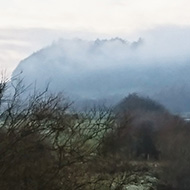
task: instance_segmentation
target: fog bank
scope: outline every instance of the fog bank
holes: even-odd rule
[[[78,39],[68,40],[61,39],[42,49],[34,53],[30,56],[22,61],[20,63],[13,73],[13,77],[22,71],[22,76],[26,85],[35,83],[38,89],[43,89],[50,81],[50,91],[63,91],[67,95],[76,100],[83,99],[90,99],[94,100],[101,99],[107,99],[111,102],[117,101],[122,97],[126,96],[130,93],[136,92],[144,95],[148,95],[164,104],[168,108],[174,112],[190,111],[190,97],[189,99],[190,86],[189,82],[190,78],[190,28],[179,28],[172,26],[168,27],[162,27],[149,31],[143,32],[141,37],[134,41],[128,41],[117,37],[112,39],[99,39],[92,41]]]

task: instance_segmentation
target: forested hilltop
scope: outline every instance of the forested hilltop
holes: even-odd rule
[[[43,91],[34,90],[34,93],[24,99],[22,95],[28,88],[23,85],[23,81],[15,80],[13,86],[15,91],[8,95],[9,87],[9,82],[3,77],[0,86],[0,102],[1,114],[0,137],[0,189],[5,190],[48,190],[122,190],[126,189],[130,190],[139,189],[147,190],[158,189],[158,190],[171,189],[189,190],[190,186],[190,168],[188,163],[190,158],[189,150],[190,140],[189,136],[190,132],[190,123],[177,116],[171,114],[164,106],[148,97],[143,97],[136,94],[131,94],[112,107],[107,107],[100,105],[88,108],[84,111],[75,111],[72,107],[72,102],[68,101],[62,93],[51,93],[48,88]]]

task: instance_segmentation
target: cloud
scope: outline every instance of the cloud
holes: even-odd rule
[[[92,32],[79,30],[75,31],[67,30],[60,30],[45,28],[0,28],[0,58],[1,62],[0,64],[1,68],[6,69],[9,76],[16,67],[20,61],[26,57],[42,47],[48,46],[50,44],[55,40],[56,40],[64,36],[65,38],[69,38],[71,39],[77,36],[81,36],[81,38],[90,39],[95,38],[99,35]],[[102,36],[104,35],[100,35],[98,36]]]
[[[39,1],[35,0],[7,0],[1,3],[0,12],[0,19],[1,27],[42,27],[54,29],[62,29],[73,30],[84,29],[93,30],[99,33],[114,34],[121,32],[130,33],[142,29],[149,29],[158,25],[165,24],[189,25],[190,15],[188,8],[190,4],[188,0],[162,0],[158,1],[146,0],[142,1],[136,0],[82,0],[79,1],[73,0],[68,1],[64,0],[43,0]]]
[[[27,85],[35,81],[39,88],[42,89],[51,81],[51,91],[63,91],[70,96],[75,97],[96,99],[114,96],[123,96],[133,92],[137,92],[154,97],[160,100],[173,110],[183,110],[174,105],[175,98],[179,98],[183,99],[183,94],[177,97],[182,91],[184,89],[185,98],[190,89],[189,80],[189,75],[190,67],[189,63],[190,59],[190,28],[182,28],[171,26],[165,26],[149,31],[143,32],[142,37],[135,41],[129,41],[118,38],[111,39],[83,40],[78,39],[68,40],[60,40],[45,48],[40,50],[21,62],[15,71],[14,76],[22,70]],[[164,99],[160,97],[160,94],[164,94]],[[171,93],[165,94],[166,91]],[[175,97],[171,98],[173,94]],[[186,97],[184,101],[188,99]]]
[[[145,50],[149,56],[155,56],[157,55],[161,57],[188,57],[190,50],[190,36],[189,31],[190,33],[190,28],[188,27],[167,26],[166,26],[164,27],[158,27],[152,30],[146,31],[143,35],[147,42],[148,43]]]

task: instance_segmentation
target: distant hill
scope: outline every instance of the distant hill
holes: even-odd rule
[[[131,94],[130,94],[118,103],[115,107],[115,111],[119,113],[123,113],[140,112],[149,112],[162,113],[166,113],[167,111],[164,107],[164,106],[153,100],[148,97],[144,97],[140,96],[135,93]]]
[[[149,40],[139,38],[137,41],[131,42],[118,38],[107,40],[102,40],[98,39],[94,41],[87,41],[78,39],[72,40],[60,40],[34,53],[27,58],[21,61],[13,73],[13,77],[22,72],[21,77],[26,85],[33,83],[39,90],[43,90],[50,83],[50,90],[54,92],[62,91],[72,99],[80,104],[80,102],[97,102],[100,100],[109,104],[114,104],[130,93],[136,92],[143,95],[153,98],[163,104],[168,110],[175,112],[181,112],[190,111],[190,72],[189,57],[183,54],[183,57],[175,54],[172,58],[171,53],[167,55],[163,48],[159,47],[160,53],[151,52],[152,47],[156,48],[157,44]]]

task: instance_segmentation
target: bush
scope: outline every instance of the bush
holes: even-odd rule
[[[49,95],[47,90],[41,93],[37,93],[23,100],[20,95],[26,90],[20,84],[15,87],[13,95],[0,104],[1,112],[0,135],[0,188],[6,190],[12,190],[16,189],[25,190],[41,190],[46,189],[51,190],[92,189],[102,183],[100,175],[95,175],[90,167],[98,152],[98,148],[109,128],[112,123],[111,110],[99,109],[92,109],[87,112],[79,113],[71,111],[71,104],[67,102],[62,94]],[[4,89],[2,89],[2,97],[4,97]],[[5,84],[2,88],[5,88]]]

